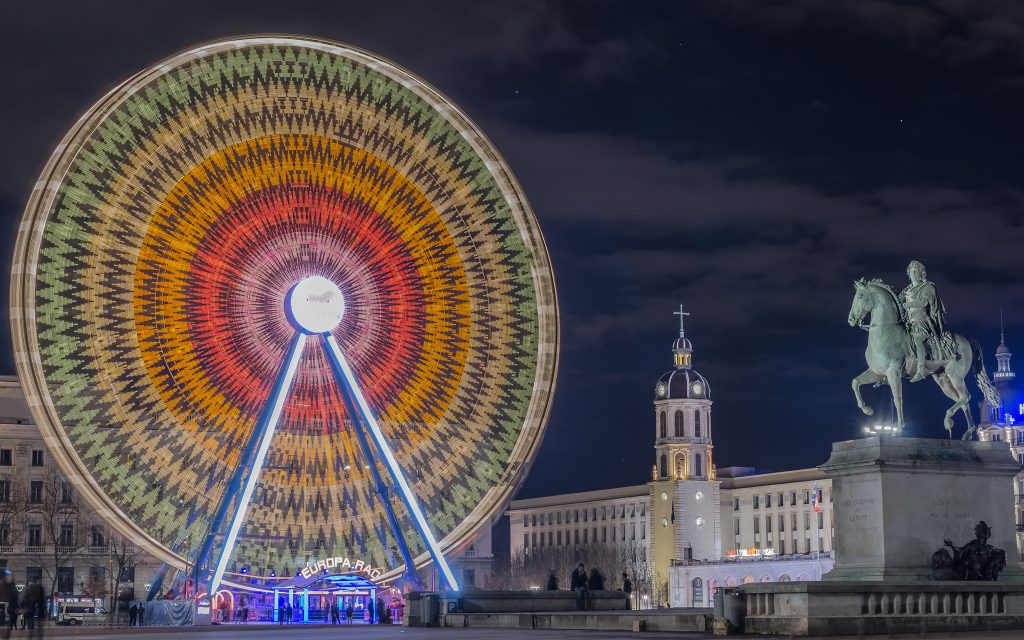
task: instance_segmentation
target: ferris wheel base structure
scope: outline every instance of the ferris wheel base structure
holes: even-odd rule
[[[11,279],[11,320],[16,363],[36,423],[63,475],[115,531],[159,560],[212,586],[256,580],[268,585],[305,567],[310,551],[363,558],[389,581],[433,561],[449,588],[458,585],[447,558],[493,521],[521,484],[544,436],[558,364],[558,308],[551,262],[537,221],[512,171],[487,137],[455,104],[417,76],[376,55],[344,44],[302,37],[263,35],[215,41],[172,55],[131,76],[88,109],[55,148],[30,197],[17,236]]]

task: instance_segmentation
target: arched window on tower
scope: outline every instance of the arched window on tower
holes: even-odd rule
[[[694,437],[701,438],[701,415],[699,411],[695,411],[694,418]]]
[[[664,478],[668,476],[667,462],[667,458],[665,454],[662,454],[660,458],[660,477]]]
[[[667,428],[666,421],[667,423],[666,412],[662,411],[659,418],[660,424],[660,438],[667,438]]]
[[[681,410],[677,410],[674,415],[674,419],[675,437],[684,437],[684,415]]]
[[[685,477],[686,462],[685,461],[685,454],[680,453],[675,456],[675,474],[677,479],[684,479]]]
[[[693,456],[694,466],[694,475],[698,477],[703,477],[702,468],[702,456],[698,454]]]

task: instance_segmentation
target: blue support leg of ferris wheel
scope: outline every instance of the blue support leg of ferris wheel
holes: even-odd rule
[[[447,561],[444,556],[424,514],[381,430],[369,405],[361,391],[357,381],[335,338],[329,332],[323,335],[328,346],[327,351],[340,383],[352,396],[356,403],[358,412],[368,428],[377,451],[385,463],[404,503],[435,564],[440,569],[443,581],[449,589],[458,591],[458,583]]]

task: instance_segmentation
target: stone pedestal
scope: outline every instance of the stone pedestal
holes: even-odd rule
[[[999,582],[1024,582],[1024,573],[1016,559],[1013,478],[1021,468],[1011,455],[1007,443],[914,438],[880,435],[862,439],[834,443],[830,459],[819,468],[831,477],[835,531],[834,544],[835,568],[822,578],[827,581],[885,581],[904,582],[932,581],[931,557],[947,537],[959,546],[974,539],[974,526],[983,519],[992,529],[991,545],[1006,550],[1008,562]]]

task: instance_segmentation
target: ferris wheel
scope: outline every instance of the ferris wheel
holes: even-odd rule
[[[517,489],[542,440],[559,357],[557,303],[550,260],[534,215],[504,159],[462,111],[418,77],[368,52],[337,43],[292,37],[262,36],[212,42],[175,55],[134,75],[87,110],[57,147],[30,197],[19,232],[12,276],[11,313],[18,370],[40,431],[64,475],[115,529],[173,567],[196,567],[208,584],[291,575],[318,556],[358,557],[386,581],[433,560],[449,588],[459,586],[446,558],[491,522]]]

